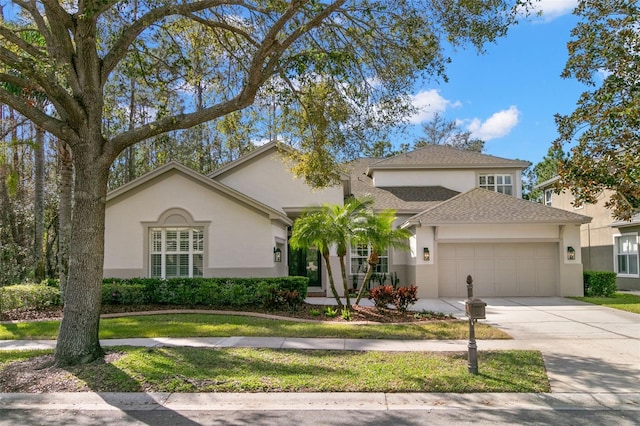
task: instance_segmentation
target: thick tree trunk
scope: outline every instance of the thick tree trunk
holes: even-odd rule
[[[44,246],[44,151],[44,131],[40,128],[36,126],[35,131],[34,165],[35,185],[34,216],[35,227],[34,246],[34,258],[35,278],[37,282],[43,281],[45,274],[45,264],[43,248]]]
[[[73,223],[71,234],[69,257],[69,275],[65,295],[65,303],[55,355],[56,364],[60,366],[82,364],[90,362],[103,356],[103,352],[98,337],[103,271],[104,243],[105,204],[109,166],[110,162],[99,154],[87,153],[81,149],[73,152],[73,161],[75,170]]]
[[[58,259],[59,285],[62,303],[64,304],[65,299],[67,279],[68,279],[69,244],[71,229],[73,192],[73,167],[71,151],[65,142],[58,140],[59,169],[58,186],[59,197],[58,218]]]

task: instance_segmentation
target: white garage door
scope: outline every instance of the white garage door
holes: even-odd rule
[[[438,257],[439,293],[440,297],[467,297],[466,278],[470,274],[473,278],[474,296],[479,297],[534,296],[555,296],[559,295],[558,286],[559,272],[558,243],[525,243],[447,244],[443,243],[438,245]]]

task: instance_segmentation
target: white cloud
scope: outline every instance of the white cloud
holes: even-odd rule
[[[421,91],[412,97],[412,105],[418,109],[418,111],[414,116],[410,117],[409,122],[412,124],[420,124],[431,119],[435,113],[443,112],[448,107],[456,107],[460,106],[460,102],[458,101],[453,102],[441,96],[438,90],[434,89]]]
[[[564,15],[571,14],[578,3],[578,0],[540,0],[533,3],[534,12],[542,11],[542,15],[540,19],[544,22],[548,22]]]
[[[508,109],[496,112],[484,122],[477,118],[472,119],[470,123],[467,125],[467,129],[472,133],[472,137],[487,141],[505,136],[518,124],[520,112],[516,106],[510,106]]]

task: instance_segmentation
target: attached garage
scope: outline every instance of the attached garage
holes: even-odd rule
[[[441,297],[467,297],[466,279],[469,274],[473,277],[474,296],[481,297],[535,296],[557,296],[561,295],[559,282],[560,281],[558,243],[549,242],[537,243],[444,243],[438,244],[438,292]]]

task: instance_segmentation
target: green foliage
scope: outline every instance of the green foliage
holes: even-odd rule
[[[585,203],[595,203],[603,190],[612,190],[612,195],[605,204],[617,219],[629,220],[640,208],[640,157],[638,151],[640,112],[640,58],[637,47],[640,42],[640,34],[638,30],[639,3],[632,1],[581,1],[574,13],[581,19],[571,33],[573,38],[568,44],[569,57],[562,75],[566,78],[574,78],[592,88],[581,95],[573,114],[556,116],[559,138],[554,142],[557,148],[570,147],[570,156],[560,165],[559,172],[561,179],[559,185],[572,191],[578,205]]]
[[[324,315],[329,318],[333,318],[336,317],[338,312],[337,309],[329,306],[328,306],[323,309],[323,311]]]
[[[60,297],[58,288],[48,286],[44,284],[20,284],[0,287],[0,312],[16,309],[32,309],[36,310],[60,304]]]
[[[148,302],[145,291],[145,286],[140,284],[127,284],[103,283],[102,289],[101,300],[102,305],[128,305],[137,306],[146,304]]]
[[[126,304],[131,305],[154,304],[196,306],[227,307],[260,306],[268,308],[277,308],[286,307],[290,309],[295,309],[302,303],[307,291],[308,279],[304,277],[279,277],[277,278],[177,278],[165,280],[152,278],[143,278],[121,279],[107,278],[103,280],[102,299],[102,304]]]
[[[348,307],[343,307],[341,310],[341,316],[343,320],[350,321],[351,319],[351,312]]]
[[[618,292],[609,297],[576,297],[571,299],[580,300],[589,303],[595,304],[638,314],[640,314],[640,296],[632,294]]]
[[[585,296],[590,297],[600,296],[611,297],[615,294],[617,289],[616,282],[616,273],[607,271],[583,271],[584,285],[584,292]]]
[[[435,113],[432,119],[428,122],[423,124],[424,136],[416,140],[414,144],[414,149],[420,148],[430,145],[441,145],[450,146],[457,149],[478,152],[483,152],[485,142],[479,139],[472,139],[470,131],[461,130],[459,124],[454,121],[448,121],[439,113]]]
[[[319,309],[314,308],[309,311],[310,315],[315,316],[319,316],[321,312],[320,311]]]

